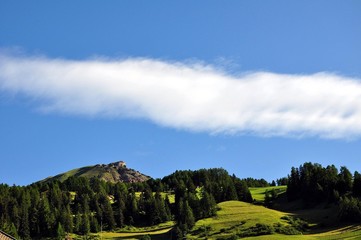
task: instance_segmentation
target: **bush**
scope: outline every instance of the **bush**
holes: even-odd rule
[[[231,235],[231,236],[225,239],[226,240],[235,240],[239,239],[237,235]]]
[[[297,235],[302,234],[301,232],[296,229],[292,226],[284,226],[279,223],[274,225],[276,226],[274,227],[275,231],[276,232],[281,234],[290,235]]]
[[[236,240],[240,238],[236,235],[232,235],[228,237],[222,237],[216,239],[218,240]]]
[[[293,228],[299,232],[302,232],[307,230],[308,228],[309,230],[309,224],[305,221],[299,218],[294,218],[290,216],[284,216],[280,219],[286,220]],[[297,234],[299,234],[298,232]]]
[[[139,239],[142,240],[151,240],[151,237],[148,235],[144,235]]]
[[[359,222],[361,221],[361,203],[359,199],[351,197],[350,198],[346,197],[342,197],[340,201],[339,219],[342,221]]]
[[[274,228],[271,226],[270,225],[257,223],[256,225],[247,229],[243,232],[238,235],[241,237],[255,236],[266,235],[273,234],[274,232]]]
[[[191,232],[192,235],[204,234],[209,232],[212,231],[212,227],[208,225],[203,225],[205,226],[202,226]]]

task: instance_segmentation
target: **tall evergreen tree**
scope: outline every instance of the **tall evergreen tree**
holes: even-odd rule
[[[202,197],[200,201],[201,210],[200,217],[201,218],[205,218],[215,216],[217,208],[216,207],[216,203],[212,195],[211,195],[206,191],[204,190],[202,193]]]
[[[39,220],[40,230],[42,234],[46,236],[50,236],[53,234],[55,227],[55,218],[50,208],[47,196],[44,193],[40,202],[39,217],[40,218]]]
[[[343,165],[340,169],[340,171],[337,185],[338,189],[338,190],[341,195],[346,193],[352,191],[352,175],[350,171],[344,166]]]
[[[22,238],[23,239],[31,239],[30,235],[29,216],[29,210],[31,202],[30,197],[30,195],[28,191],[24,190],[22,195],[21,197],[20,212],[21,218],[20,223],[19,234]]]
[[[355,171],[354,175],[353,186],[352,191],[354,196],[357,197],[361,197],[361,174],[356,171]]]
[[[63,227],[64,231],[68,233],[72,233],[73,231],[73,217],[70,209],[70,205],[66,205],[62,212],[62,222],[61,220]]]
[[[89,215],[87,213],[83,213],[85,214],[82,214],[81,219],[80,229],[79,231],[81,234],[86,236],[89,235],[90,231],[90,226]]]
[[[98,221],[96,220],[98,219],[93,216],[90,216],[90,231],[94,233],[96,233],[100,231],[100,227]]]
[[[103,214],[103,223],[105,223],[107,227],[108,230],[110,230],[114,229],[116,224],[115,225],[114,213],[112,209],[111,205],[109,201],[108,196],[101,194],[99,200]]]
[[[193,212],[188,203],[186,200],[183,206],[184,216],[184,223],[186,227],[187,230],[191,230],[195,223],[195,221],[194,217]]]
[[[56,234],[56,239],[61,240],[63,240],[65,237],[65,232],[61,224],[62,223],[58,223]]]

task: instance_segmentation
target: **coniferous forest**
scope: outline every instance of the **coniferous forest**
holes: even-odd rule
[[[216,215],[216,203],[229,200],[239,200],[251,202],[252,198],[245,182],[234,176],[230,176],[224,169],[210,169],[195,171],[178,171],[162,179],[151,179],[147,182],[137,183],[109,183],[96,178],[72,177],[63,182],[55,181],[47,183],[38,183],[23,187],[17,186],[0,185],[0,229],[14,236],[23,239],[30,239],[44,237],[55,237],[61,239],[68,233],[74,233],[85,235],[103,230],[111,230],[129,225],[140,226],[148,226],[172,220],[177,222],[177,230],[183,233],[192,228],[196,220]],[[171,203],[167,196],[163,197],[165,192],[175,194],[175,202]]]
[[[271,185],[263,179],[258,180],[253,178],[241,179],[220,168],[214,169],[203,169],[195,171],[177,171],[172,174],[161,179],[150,179],[146,182],[130,183],[110,183],[95,178],[71,177],[64,181],[39,182],[26,186],[9,186],[5,184],[0,184],[0,229],[18,238],[29,239],[49,237],[63,239],[67,233],[75,233],[81,235],[86,235],[106,230],[109,231],[126,226],[151,226],[171,220],[176,222],[174,238],[181,238],[192,228],[197,220],[217,215],[217,203],[232,200],[237,200],[251,203],[253,200],[248,187],[267,186]],[[359,222],[361,218],[361,175],[357,171],[353,174],[345,167],[338,169],[333,165],[324,167],[319,164],[306,163],[297,168],[293,167],[287,178],[277,179],[278,184],[287,183],[287,201],[301,201],[304,208],[309,208],[321,203],[337,204],[339,210],[339,221]],[[175,199],[170,201],[171,194]]]

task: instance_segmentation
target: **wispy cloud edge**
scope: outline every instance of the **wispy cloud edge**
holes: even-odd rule
[[[42,100],[41,108],[47,111],[99,117],[132,118],[144,118],[163,126],[187,130],[223,134],[255,134],[261,136],[278,136],[305,137],[315,136],[322,138],[349,139],[361,137],[361,79],[347,77],[332,73],[323,72],[309,75],[301,74],[282,74],[267,72],[249,72],[235,76],[213,66],[193,61],[188,63],[170,62],[146,58],[111,59],[99,58],[78,61],[62,59],[51,59],[44,57],[20,56],[0,53],[0,90],[23,94]]]

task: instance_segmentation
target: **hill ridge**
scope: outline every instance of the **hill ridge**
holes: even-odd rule
[[[142,173],[138,171],[127,167],[125,161],[117,161],[107,164],[98,164],[76,168],[60,174],[44,179],[38,182],[50,182],[56,180],[63,182],[70,177],[74,176],[76,177],[97,178],[105,181],[114,183],[119,182],[131,182],[129,183],[138,182],[142,182],[146,181],[151,178],[151,177]]]

